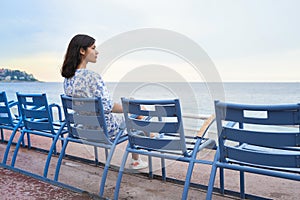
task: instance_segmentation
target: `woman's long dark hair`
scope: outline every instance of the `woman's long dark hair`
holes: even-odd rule
[[[66,78],[70,78],[74,76],[77,68],[81,62],[82,58],[80,51],[81,48],[85,50],[87,50],[87,48],[91,46],[95,43],[95,39],[87,35],[79,34],[72,38],[68,46],[64,61],[61,70],[61,75]]]

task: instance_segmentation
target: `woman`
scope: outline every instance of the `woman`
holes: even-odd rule
[[[98,52],[95,45],[95,39],[87,35],[79,34],[72,38],[68,46],[64,61],[61,70],[61,75],[65,78],[64,83],[64,88],[65,94],[69,96],[80,97],[101,97],[103,102],[103,107],[106,112],[105,116],[109,135],[112,136],[118,132],[120,128],[124,127],[124,120],[112,113],[122,113],[123,111],[121,104],[114,103],[107,88],[100,75],[90,70],[86,69],[88,62],[96,63],[97,59]],[[148,164],[140,159],[138,154],[132,154],[132,161],[129,166],[133,169],[140,169],[147,168]]]

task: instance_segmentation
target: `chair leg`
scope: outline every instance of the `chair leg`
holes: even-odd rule
[[[110,164],[111,161],[116,147],[116,144],[115,144],[111,147],[110,152],[107,158],[103,172],[101,181],[100,188],[99,196],[102,197],[104,193],[104,190],[106,179],[108,172]]]
[[[23,136],[22,142],[23,143],[21,143],[23,148],[27,147],[26,146],[24,137]],[[29,137],[28,134],[30,133],[27,133],[27,139]],[[28,145],[29,147],[29,142],[31,141],[28,141]],[[17,130],[18,130],[18,129],[17,128]],[[21,130],[20,131],[21,133]]]
[[[109,149],[105,148],[105,160],[107,160],[108,156],[109,152],[108,154],[108,150]]]
[[[4,140],[4,135],[2,127],[1,129],[1,141],[3,144]]]
[[[20,146],[21,143],[24,139],[25,132],[23,131],[22,131],[18,141],[16,147],[14,151],[13,157],[11,162],[11,166],[14,167],[16,159]]]
[[[99,163],[98,154],[98,150],[96,146],[94,146],[94,150],[95,160],[95,165],[97,166]]]
[[[188,193],[188,191],[189,187],[192,174],[192,173],[194,166],[194,159],[191,159],[190,163],[189,164],[186,176],[184,187],[182,195],[182,200],[183,200],[187,199]]]
[[[11,135],[7,145],[5,153],[3,159],[2,163],[5,164],[6,164],[8,156],[10,149],[12,143],[16,133],[18,129],[18,125],[17,127],[15,127]],[[1,128],[1,132],[3,131]]]
[[[240,195],[241,199],[245,199],[245,179],[244,172],[242,171],[240,171]]]
[[[163,158],[161,158],[161,163],[162,173],[162,177],[163,181],[166,181],[166,170],[165,159]]]
[[[208,187],[207,195],[206,196],[206,200],[210,200],[212,199],[212,195],[214,186],[215,180],[217,169],[216,162],[218,161],[219,157],[218,148],[213,162],[211,171],[210,176]]]
[[[190,182],[193,170],[197,155],[202,139],[198,138],[195,144],[195,147],[192,153],[189,164],[188,169],[186,174],[186,178],[183,191],[182,195],[182,199],[187,199],[189,186],[190,184]]]
[[[25,143],[25,139],[23,137],[22,143],[22,147],[25,148],[26,144]]]
[[[43,175],[46,179],[47,177],[48,171],[52,155],[54,152],[56,155],[57,150],[56,152],[56,144],[60,136],[60,134],[57,134],[53,139],[53,140],[50,150],[49,150],[47,158],[44,169],[44,173]]]
[[[120,185],[122,180],[122,177],[124,169],[128,156],[129,152],[126,150],[124,154],[122,162],[120,167],[118,176],[115,189],[114,198],[116,200],[118,200],[119,194]]]
[[[224,195],[225,193],[224,178],[224,169],[220,167],[219,169],[220,173],[220,193]]]
[[[64,145],[64,137],[62,137],[61,142],[61,147],[65,146]]]
[[[210,181],[209,179],[208,189],[206,197],[206,200],[210,200],[212,199],[212,195],[214,187],[215,180],[217,168],[217,166],[213,164],[212,167],[210,175]]]
[[[58,181],[58,178],[59,174],[62,161],[62,160],[65,155],[65,151],[68,144],[69,140],[66,139],[64,142],[64,144],[60,153],[57,163],[55,172],[54,181]]]
[[[32,148],[31,147],[30,135],[31,134],[27,133],[27,139],[28,145],[28,149]],[[24,140],[24,139],[23,138],[23,140]]]
[[[153,176],[153,171],[152,158],[151,156],[148,156],[148,160],[149,172],[149,178],[151,178],[152,180]]]
[[[55,145],[53,149],[51,152],[55,155],[57,155],[57,150]],[[52,145],[54,142],[55,138],[52,138]],[[55,141],[55,143],[56,143],[56,142]],[[51,147],[52,147],[52,146],[51,145]]]
[[[62,160],[65,155],[67,146],[69,142],[70,141],[66,139],[64,142],[64,144],[60,152],[59,157],[57,161],[55,172],[54,179],[54,181],[58,181],[58,178],[61,164]]]

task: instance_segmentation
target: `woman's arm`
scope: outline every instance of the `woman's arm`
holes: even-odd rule
[[[123,109],[121,104],[118,103],[114,103],[112,110],[113,113],[123,113]]]
[[[112,111],[114,113],[123,113],[123,109],[121,104],[118,103],[114,103],[114,105]],[[143,119],[144,116],[137,116],[136,119]],[[145,108],[143,107],[142,107],[143,109]]]

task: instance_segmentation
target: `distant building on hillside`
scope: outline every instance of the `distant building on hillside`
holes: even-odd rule
[[[4,68],[0,68],[0,81],[39,81],[31,74],[27,74],[26,72],[18,70],[13,70]]]

